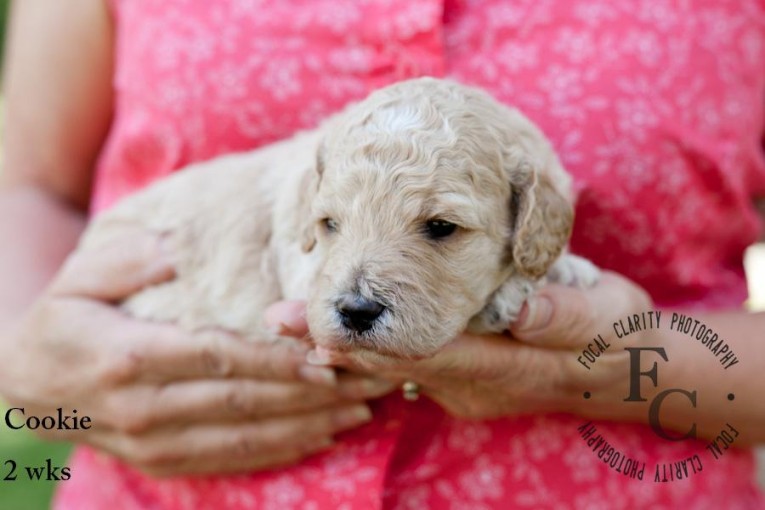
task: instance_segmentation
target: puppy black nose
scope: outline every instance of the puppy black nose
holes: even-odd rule
[[[367,299],[356,294],[349,294],[340,298],[336,304],[336,309],[340,316],[343,326],[359,333],[369,330],[373,326],[374,322],[382,313],[386,307],[375,301]]]

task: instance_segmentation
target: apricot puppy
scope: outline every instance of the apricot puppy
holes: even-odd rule
[[[403,82],[381,89],[313,130],[265,148],[193,165],[124,200],[97,218],[88,229],[80,249],[94,249],[118,235],[122,228],[138,226],[165,234],[176,251],[178,275],[173,281],[140,291],[121,305],[135,317],[179,323],[184,328],[223,327],[258,341],[275,339],[262,324],[262,311],[280,299],[308,299],[308,321],[315,342],[327,353],[415,359],[430,356],[465,329],[480,332],[501,332],[515,319],[525,299],[546,279],[584,286],[595,284],[599,271],[590,263],[565,252],[573,220],[569,178],[542,132],[516,110],[502,105],[482,91],[448,81],[426,78]]]

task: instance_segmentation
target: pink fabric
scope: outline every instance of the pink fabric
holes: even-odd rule
[[[576,182],[579,199],[573,249],[604,267],[615,269],[645,286],[660,305],[705,308],[738,307],[746,295],[741,254],[762,228],[750,204],[753,196],[765,194],[762,140],[765,106],[765,2],[754,0],[696,0],[692,2],[584,0],[276,0],[113,0],[118,30],[116,119],[100,162],[94,205],[96,211],[188,163],[228,152],[254,148],[316,125],[319,120],[382,85],[423,74],[444,75],[481,87],[527,113],[550,137]],[[450,418],[425,399],[412,406],[394,395],[375,403],[375,422],[344,436],[339,448],[287,469],[250,475],[154,481],[103,455],[80,448],[71,461],[73,479],[60,485],[57,509],[308,509],[331,508],[361,509],[660,508],[759,508],[765,506],[754,484],[751,454],[730,450],[718,461],[704,463],[704,473],[681,482],[654,484],[652,471],[642,482],[615,475],[588,447],[576,430],[585,420],[561,414],[468,423]],[[598,430],[620,449],[653,463],[684,459],[703,450],[702,442],[666,443],[639,425],[597,423]]]

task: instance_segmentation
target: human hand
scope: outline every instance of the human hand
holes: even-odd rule
[[[653,304],[646,292],[629,280],[613,272],[603,272],[601,280],[595,287],[586,290],[558,285],[548,285],[539,290],[524,307],[518,320],[509,327],[512,338],[502,335],[483,336],[462,334],[433,358],[383,372],[388,377],[393,375],[416,382],[423,392],[453,415],[473,419],[483,419],[501,416],[547,412],[567,412],[582,413],[583,391],[603,390],[625,392],[628,354],[622,349],[608,349],[597,358],[597,370],[588,370],[578,360],[583,351],[599,333],[605,342],[613,344],[615,339],[612,325],[615,319],[650,310]],[[630,342],[640,342],[640,334],[630,337]],[[598,407],[587,404],[587,411],[592,412]]]
[[[318,364],[337,363],[400,383],[407,380],[418,383],[421,393],[427,395],[452,414],[463,418],[482,419],[511,415],[545,412],[582,412],[583,391],[626,393],[627,353],[621,349],[607,349],[597,360],[597,370],[587,370],[577,359],[599,333],[605,342],[614,343],[613,321],[619,318],[650,310],[653,304],[646,292],[628,279],[611,272],[604,272],[597,286],[585,290],[557,285],[545,286],[525,305],[517,322],[509,326],[511,336],[462,334],[451,342],[433,358],[413,362],[375,359],[373,364],[363,364],[365,358],[323,360],[314,353],[308,358]],[[597,403],[588,402],[586,412],[593,413],[602,412]],[[630,343],[640,343],[645,332],[629,336]]]
[[[0,393],[16,407],[24,407],[26,417],[55,415],[58,407],[68,415],[76,408],[78,417],[89,416],[93,422],[91,430],[37,431],[42,437],[86,443],[104,450],[149,473],[159,475],[229,472],[269,468],[294,462],[331,445],[334,433],[361,425],[372,417],[363,401],[391,390],[388,383],[352,375],[337,376],[331,368],[309,366],[304,362],[308,346],[285,343],[251,343],[219,330],[190,334],[172,325],[142,322],[129,317],[114,305],[143,287],[173,278],[172,261],[155,236],[133,233],[118,244],[99,251],[81,251],[71,256],[47,291],[21,320],[0,334]],[[268,311],[271,324],[289,325],[290,304],[279,304]]]

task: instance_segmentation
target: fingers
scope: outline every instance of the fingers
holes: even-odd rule
[[[596,335],[610,335],[614,321],[631,314],[651,310],[651,300],[641,288],[628,280],[612,272],[604,272],[600,281],[594,288],[584,290],[558,285],[549,285],[544,287],[525,305],[517,322],[511,326],[510,330],[514,338],[524,342],[542,345],[546,347],[567,349],[587,344]]]
[[[620,352],[603,360],[605,369],[596,371],[583,370],[574,353],[556,349],[547,349],[496,336],[463,336],[433,358],[422,362],[404,372],[400,369],[395,375],[419,383],[421,392],[435,401],[454,416],[470,419],[484,419],[513,414],[559,411],[572,412],[581,401],[583,392],[616,384],[623,378],[626,359]],[[384,377],[394,377],[386,371]]]
[[[47,306],[40,321],[47,324],[46,329],[61,331],[59,335],[45,342],[48,356],[54,349],[58,360],[65,359],[88,368],[67,375],[109,388],[128,385],[138,382],[167,383],[182,379],[203,379],[248,378],[279,381],[304,381],[319,385],[334,387],[338,382],[333,368],[309,366],[305,361],[307,346],[295,341],[265,342],[245,339],[222,330],[211,330],[189,333],[172,324],[152,323],[133,319],[113,307],[87,299],[64,298],[55,300],[55,305]]]
[[[142,231],[126,229],[124,234],[101,247],[93,247],[78,250],[68,258],[49,290],[54,295],[84,297],[102,301],[119,301],[147,286],[169,280],[175,275],[171,257],[164,248],[160,236]]]
[[[222,330],[209,330],[190,334],[173,325],[165,324],[150,324],[123,318],[123,326],[115,332],[122,350],[119,354],[112,356],[104,369],[108,372],[106,378],[118,383],[134,381],[171,382],[179,379],[226,378],[251,378],[276,381],[304,381],[325,386],[334,387],[337,383],[335,372],[332,368],[310,366],[304,361],[308,347],[297,342],[268,342],[247,340]]]
[[[366,378],[347,374],[341,377],[336,389],[301,383],[283,383],[247,380],[189,381],[159,386],[144,385],[111,395],[105,409],[103,420],[96,420],[101,427],[118,429],[131,434],[137,434],[163,427],[215,422],[230,423],[310,412],[330,408],[353,401],[359,402],[380,397],[393,389],[393,385],[385,381]]]
[[[139,467],[154,474],[200,473],[257,469],[296,461],[308,454],[331,446],[331,437],[337,433],[357,427],[371,421],[372,415],[368,407],[362,404],[354,404],[311,413],[274,418],[251,423],[201,425],[196,427],[163,429],[144,435],[127,435],[115,433],[98,434],[94,441],[96,445]]]

